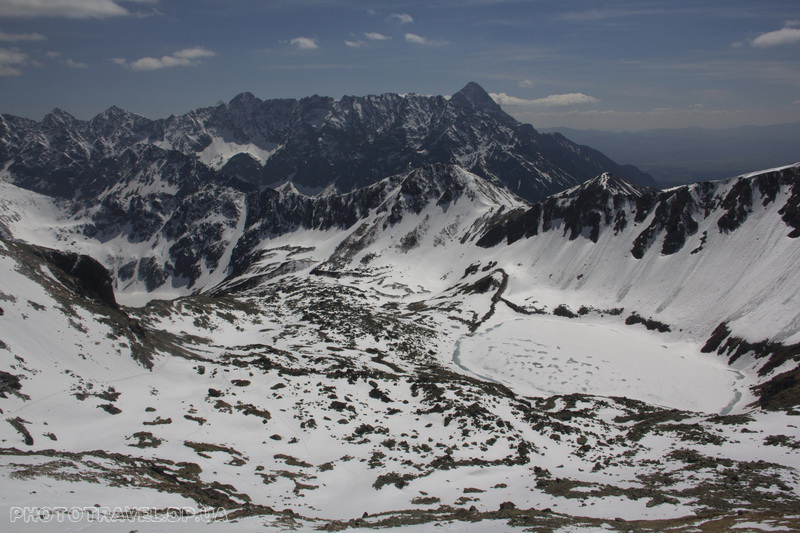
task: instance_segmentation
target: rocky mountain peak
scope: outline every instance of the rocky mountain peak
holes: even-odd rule
[[[509,120],[516,122],[508,115],[503,110],[491,97],[482,86],[475,82],[469,82],[466,86],[456,93],[450,98],[450,102],[460,107],[471,107],[488,114],[499,117],[503,117],[504,121]]]
[[[641,185],[635,184],[622,178],[617,177],[611,173],[605,172],[577,187],[582,190],[600,190],[607,191],[613,195],[618,194],[636,196],[641,196],[650,189]],[[568,194],[567,190],[564,194]]]
[[[117,127],[125,123],[138,122],[150,122],[146,118],[121,108],[115,105],[111,105],[108,109],[97,115],[89,121],[90,125],[96,127],[101,125],[112,128]],[[106,133],[97,133],[101,135]],[[101,132],[106,131],[101,129]]]
[[[69,127],[76,123],[77,119],[65,111],[59,108],[55,108],[45,116],[42,122],[43,126],[52,128],[55,127]]]
[[[107,110],[100,114],[100,116],[114,117],[115,116],[126,116],[131,113],[115,105],[113,105],[107,109]]]
[[[230,107],[235,107],[250,106],[261,102],[261,100],[255,96],[250,92],[244,92],[235,96],[229,103]]]

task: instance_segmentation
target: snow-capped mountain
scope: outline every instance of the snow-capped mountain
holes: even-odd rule
[[[0,166],[4,166],[7,181],[42,193],[72,198],[93,197],[104,184],[125,182],[125,169],[136,168],[135,172],[146,173],[155,165],[200,172],[197,166],[206,166],[205,174],[221,173],[261,187],[291,182],[303,192],[320,191],[331,186],[344,193],[423,165],[435,163],[456,164],[484,178],[499,181],[524,199],[537,200],[607,171],[638,182],[655,185],[651,178],[633,167],[619,165],[593,149],[575,144],[558,134],[541,134],[529,125],[519,123],[503,111],[480,86],[472,82],[450,98],[389,94],[374,96],[333,98],[314,96],[296,100],[261,100],[246,92],[226,103],[159,120],[150,120],[114,107],[88,121],[81,121],[56,108],[39,123],[3,114],[0,124]]]
[[[193,530],[398,528],[424,532],[438,524],[459,530],[692,531],[724,523],[730,529],[798,530],[800,363],[800,164],[714,182],[657,190],[599,170],[581,181],[571,169],[589,166],[583,149],[515,123],[473,83],[449,99],[409,96],[261,101],[252,96],[156,122],[114,108],[86,123],[56,111],[40,123],[4,116],[0,129],[3,180],[0,186],[0,404],[6,423],[0,426],[0,521],[28,507],[88,508],[164,517],[181,508]],[[527,150],[559,144],[574,156],[550,159]],[[185,523],[147,524],[150,531],[190,529]],[[48,527],[19,519],[5,529]],[[315,182],[323,167],[336,179]]]

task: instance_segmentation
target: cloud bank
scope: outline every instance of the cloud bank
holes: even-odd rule
[[[318,49],[319,46],[316,39],[304,37],[298,37],[292,39],[289,41],[292,46],[300,50],[309,50]]]
[[[16,50],[4,48],[0,48],[0,76],[17,76],[21,74],[21,72],[17,67],[22,65],[27,61],[28,55]]]
[[[591,96],[581,93],[572,93],[553,95],[537,99],[524,99],[510,96],[505,93],[489,93],[494,101],[500,105],[515,106],[555,107],[568,106],[582,104],[597,103],[599,100]]]
[[[405,33],[404,37],[407,42],[420,45],[433,46],[447,44],[447,42],[445,41],[432,40],[416,34],[412,33]]]
[[[800,43],[800,28],[795,28],[788,25],[783,28],[783,29],[775,31],[764,33],[751,40],[750,45],[757,48],[763,48]]]
[[[130,15],[131,11],[120,5],[120,0],[0,0],[0,17],[13,18],[60,17],[80,19],[95,18],[101,18]],[[145,3],[154,3],[158,0],[128,0],[128,2]]]
[[[151,70],[155,70],[180,66],[196,66],[201,64],[201,59],[216,56],[216,53],[203,47],[194,47],[180,50],[172,54],[163,56],[159,58],[151,57],[144,57],[128,63],[126,60],[118,58],[113,59],[114,63],[127,66],[133,70],[144,71]]]
[[[0,30],[0,41],[8,42],[33,41],[41,41],[46,40],[46,37],[40,34],[36,33],[9,33],[3,30]]]
[[[413,18],[411,15],[403,13],[404,14],[393,14],[386,18],[391,21],[397,22],[400,24],[405,24],[413,22]]]
[[[392,38],[390,37],[385,35],[377,32],[365,32],[364,35],[367,39],[374,40],[389,40]]]

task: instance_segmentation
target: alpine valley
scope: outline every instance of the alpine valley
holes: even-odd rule
[[[799,531],[800,519],[800,164],[659,191],[650,176],[558,135],[541,133],[506,114],[479,85],[471,83],[450,97],[401,95],[263,101],[249,94],[177,117],[151,120],[114,107],[86,122],[57,109],[38,122],[6,114],[0,120],[0,530],[15,531],[328,531],[386,528],[410,531],[662,532]]]

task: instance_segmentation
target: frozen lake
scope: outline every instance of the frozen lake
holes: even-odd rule
[[[453,360],[458,367],[479,377],[501,383],[524,395],[539,396],[580,393],[602,396],[623,396],[665,407],[713,413],[735,412],[743,408],[742,396],[748,398],[748,380],[740,373],[731,369],[717,355],[701,353],[697,343],[668,341],[664,335],[649,331],[640,326],[626,326],[618,322],[578,320],[547,316],[531,316],[504,320],[473,334],[462,337],[456,344]]]

